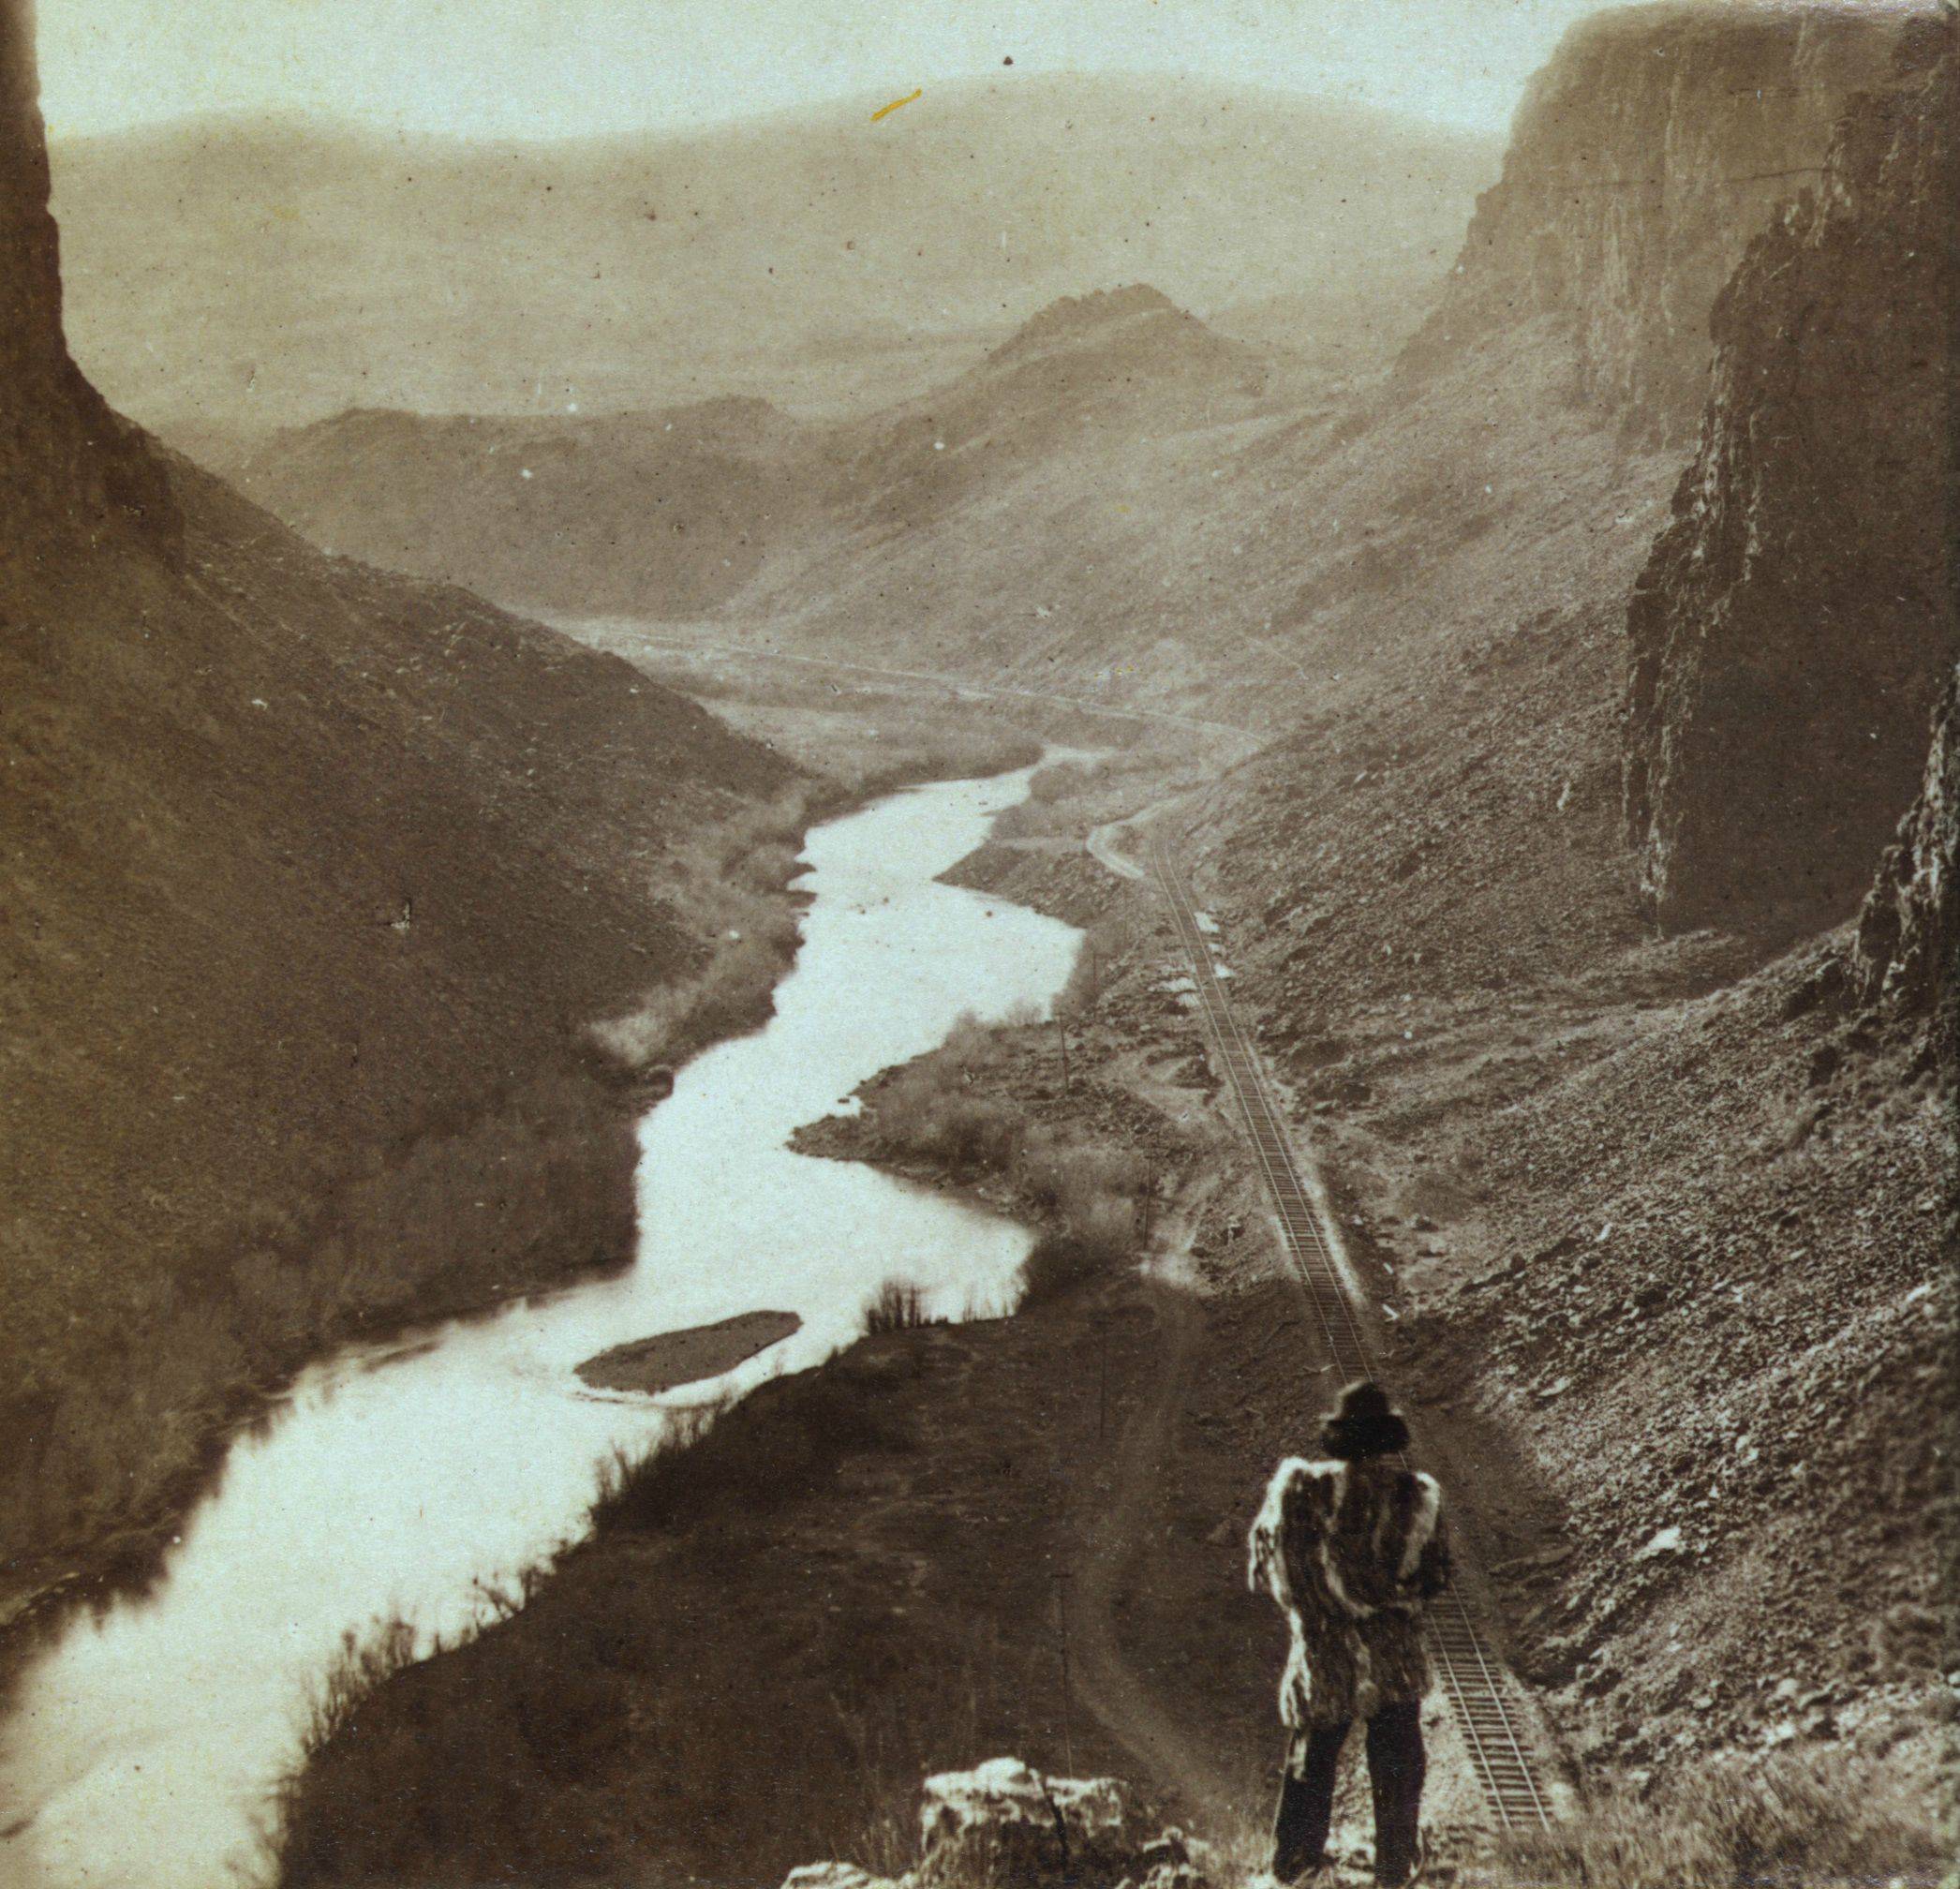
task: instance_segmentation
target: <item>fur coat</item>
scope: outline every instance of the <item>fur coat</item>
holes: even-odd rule
[[[1450,1563],[1437,1483],[1389,1456],[1350,1462],[1285,1459],[1275,1472],[1249,1538],[1249,1585],[1270,1594],[1287,1620],[1291,1644],[1279,1692],[1282,1719],[1294,1733],[1371,1717],[1384,1706],[1421,1697],[1431,1681],[1424,1629],[1425,1603],[1448,1584]]]

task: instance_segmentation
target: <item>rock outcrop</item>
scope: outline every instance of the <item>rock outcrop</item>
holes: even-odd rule
[[[0,527],[7,543],[0,556],[30,556],[29,547],[81,531],[90,537],[115,524],[140,519],[160,542],[174,543],[180,530],[161,466],[141,433],[114,415],[70,359],[63,332],[58,233],[49,208],[50,176],[38,101],[31,7],[26,0],[0,0]]]
[[[1690,438],[1708,364],[1707,314],[1750,238],[1819,166],[1847,96],[1883,76],[1902,15],[1890,7],[1667,5],[1617,9],[1574,26],[1533,82],[1516,115],[1501,180],[1480,197],[1448,291],[1403,357],[1416,372],[1480,336],[1543,316],[1567,326],[1577,353],[1577,395],[1644,438]]]
[[[1956,846],[1960,846],[1960,665],[1955,666],[1934,715],[1932,738],[1919,796],[1900,824],[1862,909],[1849,967],[1850,987],[1857,999],[1911,1015],[1944,1013],[1949,1033],[1960,994],[1960,870],[1956,870]]]
[[[1902,44],[1894,78],[1851,103],[1834,140],[1824,178],[1754,243],[1711,318],[1716,351],[1700,443],[1630,603],[1631,666],[1624,724],[1624,808],[1650,910],[1670,930],[1709,924],[1794,930],[1837,922],[1851,913],[1920,775],[1927,714],[1960,638],[1953,591],[1953,323],[1955,311],[1954,28],[1921,21]]]
[[[851,1863],[830,1862],[803,1866],[790,1873],[782,1889],[948,1889],[979,1882],[1077,1889],[1204,1889],[1209,1879],[1207,1848],[1174,1829],[1157,1831],[1128,1785],[1109,1777],[1080,1778],[1041,1774],[1016,1758],[997,1758],[968,1770],[933,1775],[923,1781],[920,1813],[920,1859],[915,1868],[898,1879],[877,1877]]]

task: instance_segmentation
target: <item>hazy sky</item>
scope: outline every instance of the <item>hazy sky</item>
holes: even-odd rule
[[[542,138],[731,118],[839,95],[899,94],[961,75],[1059,70],[1174,71],[1224,82],[1325,93],[1496,130],[1506,125],[1524,80],[1572,20],[1598,9],[1601,0],[38,0],[44,112],[54,135],[107,129],[202,111],[307,110],[410,129]]]

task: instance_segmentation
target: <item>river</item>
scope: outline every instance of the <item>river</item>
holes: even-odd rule
[[[765,1029],[701,1055],[641,1124],[638,1256],[626,1272],[386,1344],[354,1346],[306,1370],[263,1422],[239,1437],[149,1590],[70,1619],[22,1674],[0,1737],[0,1882],[47,1889],[198,1889],[268,1880],[270,1792],[294,1761],[310,1695],[346,1641],[395,1615],[413,1622],[424,1646],[487,1618],[487,1596],[580,1534],[601,1459],[651,1442],[664,1420],[660,1404],[587,1391],[573,1374],[581,1360],[622,1341],[765,1307],[801,1314],[803,1329],[711,1387],[739,1391],[780,1370],[812,1364],[854,1335],[863,1301],[891,1273],[916,1279],[948,1315],[1005,1304],[1030,1238],[1023,1228],[858,1166],[801,1157],[784,1146],[793,1128],[828,1112],[872,1073],[934,1047],[966,1010],[987,1019],[1050,1000],[1065,980],[1079,934],[1006,901],[936,884],[936,875],[980,842],[994,813],[1025,796],[1030,769],[1003,777],[916,788],[814,830],[807,840],[802,945]],[[672,1394],[668,1406],[702,1397],[696,1385]]]

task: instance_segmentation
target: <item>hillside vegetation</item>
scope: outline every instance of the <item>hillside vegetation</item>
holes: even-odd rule
[[[8,534],[0,568],[0,854],[9,895],[0,939],[0,1182],[9,1313],[0,1335],[0,1567],[7,1607],[62,1555],[157,1522],[191,1493],[226,1422],[302,1360],[354,1327],[458,1307],[631,1250],[633,1145],[624,1078],[592,1045],[591,1026],[703,968],[743,851],[770,842],[772,866],[744,896],[766,905],[800,817],[790,766],[631,667],[468,596],[329,558],[113,414],[67,357],[31,53],[20,9],[7,7],[0,45],[0,253],[7,306],[0,463]],[[751,967],[750,1013],[780,962]]]

